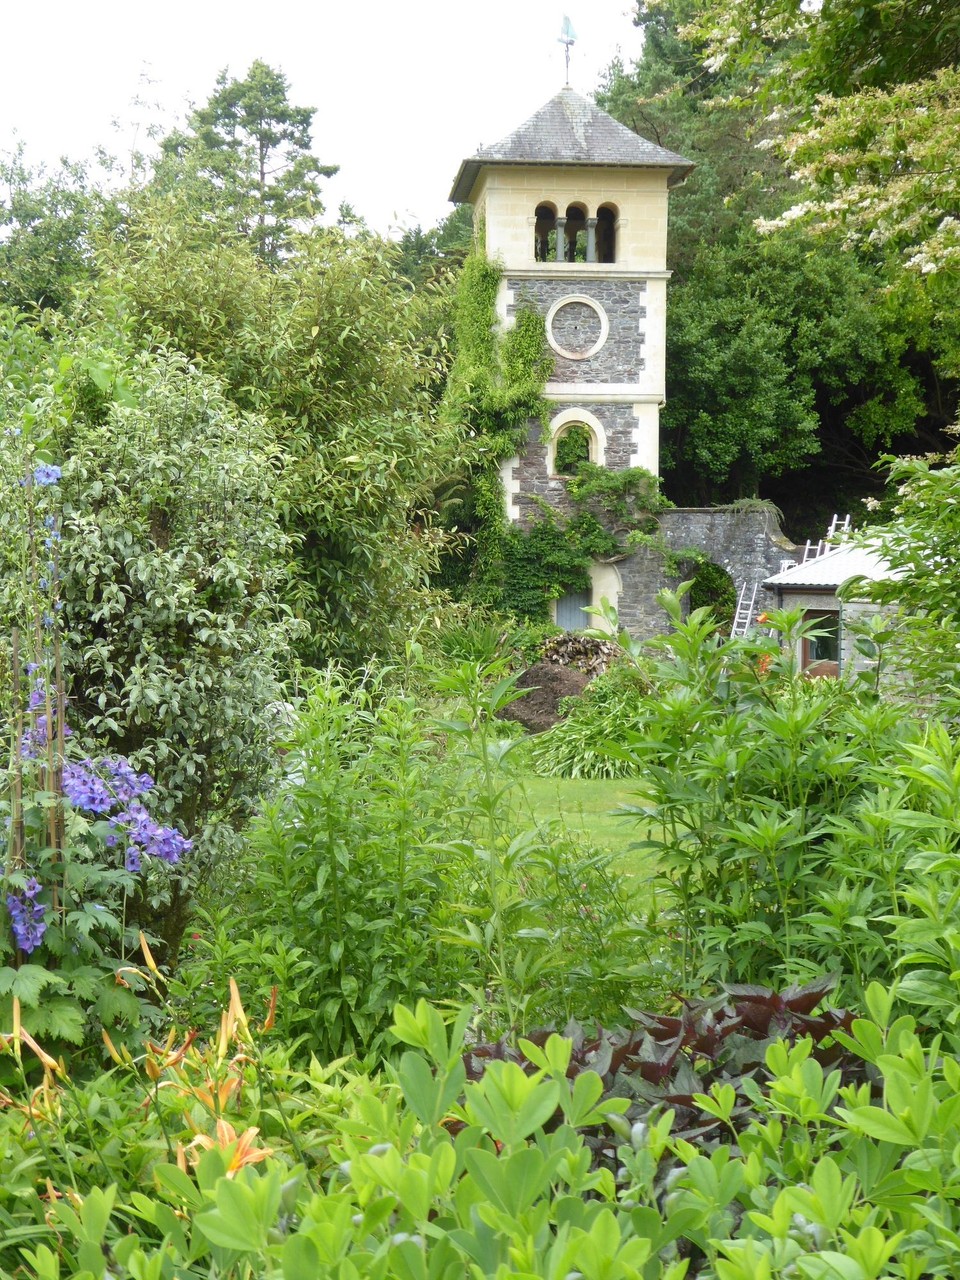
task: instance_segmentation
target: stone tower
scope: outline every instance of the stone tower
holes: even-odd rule
[[[476,220],[484,222],[486,253],[504,267],[498,305],[501,322],[508,326],[518,303],[532,304],[542,312],[555,363],[544,393],[553,406],[546,445],[540,422],[531,424],[526,452],[505,462],[502,473],[509,519],[525,523],[537,513],[536,499],[567,511],[564,469],[573,461],[586,460],[617,470],[638,466],[658,475],[659,409],[664,399],[667,205],[669,188],[684,180],[693,163],[638,136],[567,86],[508,137],[462,162],[451,193],[451,201],[473,203]],[[592,602],[604,595],[617,604],[621,585],[615,566],[597,564],[593,571]],[[590,623],[581,610],[590,598],[569,597],[557,602],[557,622],[570,628]]]

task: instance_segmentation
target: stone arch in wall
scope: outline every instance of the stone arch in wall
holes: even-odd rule
[[[603,202],[591,213],[585,202],[575,201],[562,210],[551,200],[543,200],[535,206],[533,222],[534,232],[534,262],[589,262],[601,264],[613,264],[617,258],[617,230],[619,219],[619,208],[611,202]]]
[[[581,203],[572,203],[566,208],[565,225],[565,250],[564,257],[566,262],[587,262],[587,207]]]
[[[736,511],[707,508],[675,508],[661,513],[657,518],[666,545],[671,551],[698,550],[727,572],[738,590],[743,582],[759,584],[779,571],[783,559],[794,559],[799,549],[782,533],[775,513],[769,509]],[[669,629],[666,617],[656,602],[657,591],[676,583],[665,574],[662,556],[653,548],[642,548],[619,565],[623,585],[620,600],[621,623],[633,636],[642,637],[660,634]],[[755,602],[757,613],[776,606],[775,593],[763,591],[762,585]]]

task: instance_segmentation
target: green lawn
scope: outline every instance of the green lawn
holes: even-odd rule
[[[645,850],[631,849],[631,845],[646,836],[646,826],[634,816],[618,816],[615,812],[620,805],[641,803],[638,783],[633,780],[607,780],[546,778],[524,773],[519,785],[526,798],[526,805],[541,822],[559,818],[571,832],[588,836],[593,842],[615,854],[618,865],[625,874],[632,875],[645,872],[650,866],[650,853]]]

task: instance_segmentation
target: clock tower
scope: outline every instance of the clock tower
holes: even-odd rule
[[[690,161],[638,136],[567,86],[508,137],[462,162],[451,193],[451,201],[473,203],[476,223],[484,226],[486,254],[504,268],[497,307],[501,323],[508,328],[518,305],[535,306],[542,314],[555,365],[544,392],[551,409],[546,442],[540,422],[531,423],[525,451],[502,464],[508,519],[529,524],[544,501],[561,511],[569,511],[564,475],[584,459],[615,470],[638,466],[658,475],[659,409],[664,400],[667,208],[668,192],[694,168]],[[605,595],[616,604],[620,586],[614,565],[594,566],[592,601]],[[586,602],[570,598],[557,603],[557,621],[569,628],[592,624],[580,611]]]

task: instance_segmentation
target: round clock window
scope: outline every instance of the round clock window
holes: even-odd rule
[[[546,318],[546,335],[551,348],[560,356],[573,360],[584,360],[594,355],[603,345],[609,333],[609,321],[604,309],[592,299],[582,295],[569,295],[552,304]]]

